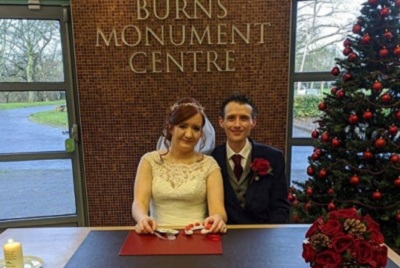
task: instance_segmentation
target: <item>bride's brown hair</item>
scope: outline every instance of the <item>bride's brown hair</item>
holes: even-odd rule
[[[169,150],[171,139],[171,134],[169,130],[173,126],[179,125],[181,123],[190,118],[198,113],[200,113],[202,117],[202,128],[204,127],[206,119],[205,118],[204,109],[200,103],[196,99],[189,97],[180,99],[171,106],[167,116],[165,124],[162,131],[162,135],[165,139],[164,140],[164,144],[168,151]],[[205,137],[203,132],[202,138],[201,136],[202,142],[199,149],[202,149],[205,145]]]

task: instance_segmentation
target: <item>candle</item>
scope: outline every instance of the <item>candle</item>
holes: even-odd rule
[[[23,268],[24,266],[23,256],[22,247],[21,243],[13,241],[12,239],[9,239],[7,243],[3,245],[5,263],[5,267],[8,268]]]

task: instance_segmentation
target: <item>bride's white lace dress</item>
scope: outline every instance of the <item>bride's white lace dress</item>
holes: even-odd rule
[[[150,214],[157,222],[159,226],[176,225],[180,225],[184,226],[196,222],[202,222],[207,216],[207,206],[206,183],[207,178],[212,171],[219,168],[218,164],[212,157],[205,155],[202,160],[191,165],[181,164],[175,164],[161,160],[159,153],[156,151],[146,153],[143,157],[152,165],[152,198],[150,206]]]

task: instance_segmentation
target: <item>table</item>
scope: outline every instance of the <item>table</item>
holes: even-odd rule
[[[301,243],[309,225],[293,224],[285,225],[236,225],[228,226],[228,234],[223,239],[224,255],[174,256],[115,256],[115,258],[134,258],[139,267],[152,267],[156,262],[163,267],[187,267],[190,262],[190,268],[199,267],[207,268],[216,267],[253,267],[261,262],[272,264],[279,258],[279,267],[308,267],[301,257]],[[106,245],[114,240],[120,243],[133,228],[131,225],[122,227],[46,227],[24,228],[11,228],[4,231],[0,236],[0,244],[3,245],[10,238],[22,243],[24,254],[40,257],[45,261],[44,268],[49,267],[53,268],[64,267],[73,263],[77,256],[73,256],[80,246],[84,247],[85,243],[82,244],[86,237],[93,239],[91,243],[96,243],[96,239],[103,239]],[[389,248],[389,255],[391,267],[400,267],[400,256]],[[102,251],[100,255],[96,256],[96,260],[105,262],[110,261],[107,257],[107,252]],[[99,267],[98,265],[92,266],[84,263],[75,268],[86,267]],[[235,233],[236,241],[230,240],[229,232]],[[89,236],[90,231],[100,231],[97,236]],[[295,256],[287,255],[294,250],[296,251]],[[265,267],[279,268],[276,266],[266,265]],[[234,259],[242,255],[246,258]],[[81,250],[76,253],[84,254]],[[223,260],[224,265],[220,266]],[[242,228],[244,232],[239,232]],[[252,240],[248,241],[250,236]],[[86,262],[88,258],[84,258]]]

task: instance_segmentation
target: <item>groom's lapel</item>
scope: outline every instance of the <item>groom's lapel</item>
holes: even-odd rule
[[[251,204],[253,198],[255,194],[258,190],[257,184],[255,184],[253,180],[253,183],[252,180],[253,172],[250,171],[248,179],[248,186],[246,194],[245,208],[248,205],[246,204]],[[258,157],[257,147],[252,140],[250,140],[252,146],[250,164],[253,160],[253,159]]]

